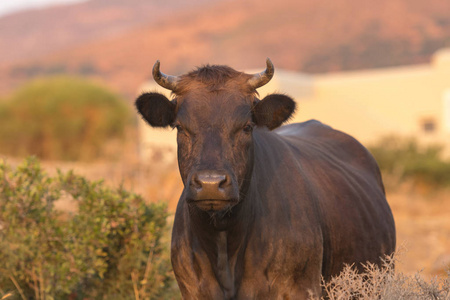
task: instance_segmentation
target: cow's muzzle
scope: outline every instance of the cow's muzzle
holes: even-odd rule
[[[199,208],[206,211],[218,211],[223,210],[235,204],[238,200],[238,194],[237,189],[230,175],[226,171],[205,170],[196,172],[192,175],[189,183],[187,199],[188,203],[194,204]]]

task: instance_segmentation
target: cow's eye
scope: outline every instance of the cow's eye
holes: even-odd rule
[[[181,125],[177,124],[178,125],[173,125],[173,127],[175,130],[176,128],[178,132],[181,133],[184,131],[183,127]]]
[[[252,124],[248,124],[243,127],[243,131],[246,133],[251,133],[253,129],[253,125]]]

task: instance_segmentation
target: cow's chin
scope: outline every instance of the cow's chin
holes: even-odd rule
[[[205,200],[197,200],[187,201],[194,205],[201,210],[208,212],[218,212],[226,210],[232,207],[236,202],[237,201],[229,200],[222,200],[209,199]]]

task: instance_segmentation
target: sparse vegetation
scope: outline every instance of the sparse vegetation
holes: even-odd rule
[[[16,299],[172,299],[178,297],[177,287],[172,275],[167,246],[168,233],[166,220],[167,216],[166,206],[162,204],[146,204],[142,198],[121,188],[114,190],[105,187],[102,182],[91,182],[70,172],[51,177],[42,171],[37,159],[29,158],[14,171],[5,161],[0,161],[0,262],[0,297]],[[71,201],[77,206],[76,211],[67,213],[55,209],[55,204],[59,201]]]
[[[400,181],[405,180],[410,180],[414,182],[420,182],[437,187],[450,187],[450,161],[446,160],[442,158],[442,147],[436,145],[432,146],[420,146],[415,139],[402,139],[394,137],[386,137],[369,149],[374,156],[378,163],[382,172]]]
[[[22,87],[8,100],[2,103],[0,107],[0,148],[3,154],[18,156],[34,155],[46,159],[73,160],[88,160],[100,157],[105,146],[110,140],[123,138],[126,125],[131,119],[129,110],[122,99],[105,89],[85,80],[68,77],[53,77],[34,81]]]
[[[311,296],[310,300],[326,299],[335,300],[348,300],[353,299],[376,300],[446,300],[450,299],[450,269],[447,277],[436,277],[429,281],[424,280],[418,273],[413,276],[407,276],[394,270],[396,261],[394,257],[390,256],[385,258],[383,265],[379,267],[369,263],[364,266],[365,272],[361,274],[357,273],[356,269],[352,266],[347,265],[339,276],[335,277],[329,282],[322,282],[322,286],[324,290],[324,295],[322,298]]]

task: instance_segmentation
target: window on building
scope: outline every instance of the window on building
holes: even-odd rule
[[[432,133],[436,131],[436,122],[435,120],[431,118],[427,118],[427,119],[422,120],[421,127],[423,132],[428,133]]]

